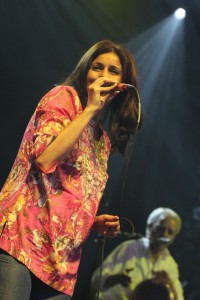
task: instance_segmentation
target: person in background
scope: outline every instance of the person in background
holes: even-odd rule
[[[99,293],[99,299],[108,300],[115,299],[126,300],[131,299],[134,290],[138,284],[145,280],[155,277],[158,273],[162,272],[169,281],[173,283],[175,299],[180,300],[184,299],[182,286],[179,280],[179,272],[177,264],[169,252],[168,248],[174,241],[181,229],[181,218],[176,212],[169,208],[161,207],[152,211],[147,220],[146,231],[146,237],[142,237],[137,240],[129,240],[121,243],[107,256],[102,265],[102,275],[100,279],[99,276],[100,272],[99,267],[92,276],[91,283],[91,300],[95,299],[95,294]]]
[[[105,39],[96,43],[84,54],[72,72],[64,81],[47,92],[39,102],[25,132],[14,164],[0,194],[0,300],[12,299],[16,300],[65,299],[71,299],[76,282],[82,247],[92,229],[107,237],[114,237],[118,234],[120,227],[118,216],[105,214],[96,216],[98,208],[108,178],[107,165],[109,155],[118,152],[124,155],[131,135],[136,133],[141,124],[138,120],[140,116],[137,94],[137,78],[134,60],[130,51],[122,45]],[[121,89],[119,83],[129,83],[133,88]],[[109,128],[105,128],[105,122],[108,118]]]

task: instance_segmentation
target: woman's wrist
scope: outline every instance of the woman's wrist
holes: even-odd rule
[[[90,115],[95,116],[98,111],[99,111],[99,107],[97,107],[93,105],[87,105],[84,110],[86,112],[89,114],[92,114]]]

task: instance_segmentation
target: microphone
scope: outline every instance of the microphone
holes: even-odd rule
[[[135,89],[136,91],[136,87],[133,85],[125,83],[120,83],[113,89],[116,90],[120,91],[122,92],[127,90],[131,88]],[[113,83],[111,82],[106,82],[101,85],[103,87],[108,87],[113,85]]]
[[[117,90],[122,91],[126,91],[126,90],[131,88],[136,89],[134,85],[129,84],[125,83],[119,83],[117,87]]]
[[[113,91],[117,91],[115,90],[122,92],[127,91],[129,89],[134,89],[135,92],[137,96],[138,106],[138,118],[137,122],[138,124],[140,123],[141,115],[141,104],[140,97],[139,93],[137,89],[134,85],[125,83],[119,83],[113,90]],[[113,82],[105,82],[100,86],[103,87],[108,87],[113,85]],[[104,93],[100,93],[103,95],[104,95],[108,92],[102,92]]]

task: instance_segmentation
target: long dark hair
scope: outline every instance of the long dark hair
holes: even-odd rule
[[[73,86],[76,90],[80,98],[83,108],[87,105],[87,96],[86,77],[93,61],[101,54],[113,52],[118,56],[122,67],[122,82],[130,84],[138,88],[137,75],[134,59],[130,51],[120,44],[115,43],[109,40],[103,40],[93,45],[84,55],[83,55],[73,71],[62,84]],[[131,134],[134,134],[138,124],[137,122],[139,113],[138,104],[138,98],[135,89],[127,89],[127,91],[119,93],[111,103],[110,108],[109,129],[111,138],[112,152],[118,152],[124,155]]]

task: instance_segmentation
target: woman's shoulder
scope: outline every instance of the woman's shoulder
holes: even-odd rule
[[[46,93],[42,98],[55,96],[61,93],[66,93],[73,97],[77,97],[78,95],[75,89],[71,86],[59,85],[57,85],[55,86]]]
[[[80,100],[76,91],[73,87],[69,86],[59,85],[57,85],[47,92],[38,103],[37,110],[50,110],[54,109],[58,110],[62,109],[77,112],[82,110]]]

